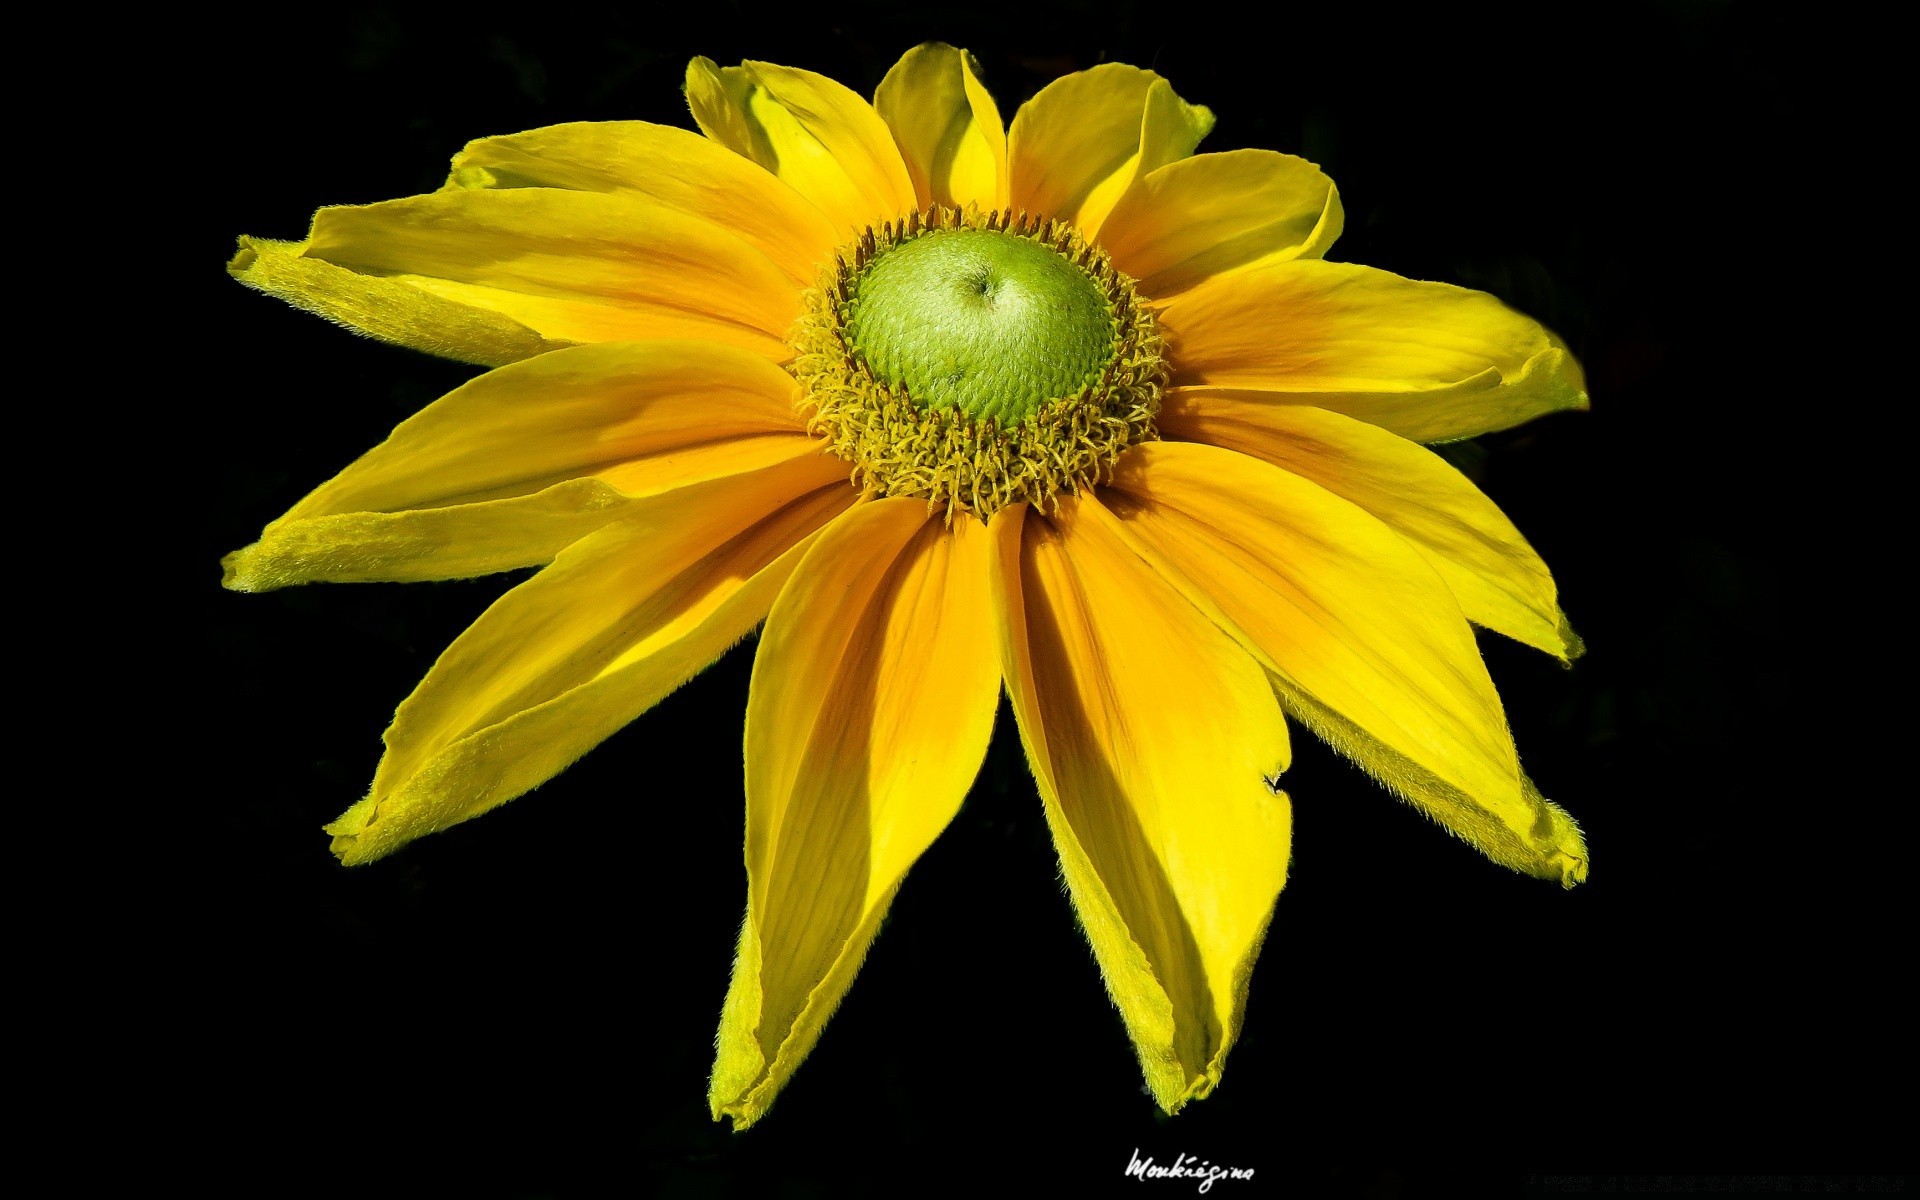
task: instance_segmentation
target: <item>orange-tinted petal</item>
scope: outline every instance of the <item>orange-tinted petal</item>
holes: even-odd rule
[[[1558,606],[1556,586],[1545,564],[1498,507],[1446,461],[1421,446],[1365,422],[1317,408],[1250,401],[1241,396],[1176,396],[1159,413],[1157,427],[1168,439],[1207,443],[1251,455],[1312,481],[1370,512],[1420,551],[1443,578],[1469,620],[1568,661],[1581,649]]]
[[[1289,749],[1281,712],[1258,664],[1144,563],[1116,532],[1114,521],[1091,494],[1064,498],[1050,517],[1013,505],[992,520],[1000,561],[998,604],[1006,623],[1004,675],[1074,905],[1138,1053],[1148,1085],[1162,1107],[1171,1112],[1214,1088],[1244,1016],[1248,979],[1290,856],[1290,808],[1268,782],[1288,767]]]
[[[987,531],[964,516],[949,531],[921,499],[894,498],[861,505],[823,532],[774,605],[756,660],[746,728],[748,914],[722,1019],[710,1095],[711,1110],[742,1128],[757,1120],[803,1059],[848,987],[905,872],[955,815],[986,751],[999,693]]]
[[[1570,886],[1586,878],[1586,850],[1570,817],[1532,792],[1521,776],[1503,710],[1465,619],[1445,583],[1416,549],[1363,509],[1302,478],[1234,451],[1192,443],[1158,442],[1134,446],[1117,462],[1108,501],[1132,544],[1194,604],[1236,637],[1269,671],[1289,710],[1349,757],[1498,863]]]

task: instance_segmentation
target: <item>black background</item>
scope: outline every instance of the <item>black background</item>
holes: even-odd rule
[[[1182,3],[876,4],[428,10],[353,2],[204,31],[154,79],[152,103],[182,106],[162,144],[185,165],[159,182],[178,273],[163,304],[196,333],[161,356],[195,381],[167,410],[165,449],[193,489],[151,538],[167,564],[148,597],[184,662],[159,681],[160,717],[182,723],[160,774],[195,781],[192,795],[141,826],[193,914],[169,925],[166,990],[183,1013],[160,1095],[180,1088],[187,1168],[206,1190],[497,1196],[818,1195],[1118,1187],[1132,1152],[1256,1168],[1258,1185],[1217,1184],[1213,1194],[1517,1194],[1544,1175],[1758,1172],[1887,1170],[1911,1050],[1891,1011],[1902,846],[1886,813],[1907,801],[1852,774],[1867,700],[1833,695],[1821,663],[1879,635],[1818,625],[1815,602],[1845,582],[1851,536],[1821,513],[1822,492],[1845,479],[1824,430],[1846,397],[1809,384],[1819,317],[1789,284],[1847,190],[1827,150],[1822,53],[1784,12],[1725,3],[1232,10]],[[537,793],[365,869],[339,868],[317,828],[364,792],[387,717],[441,650],[512,579],[222,594],[216,560],[472,369],[366,341],[240,287],[221,273],[236,233],[298,239],[313,208],[433,190],[466,139],[573,119],[640,118],[688,126],[679,86],[688,57],[763,58],[819,70],[867,95],[900,51],[934,37],[972,48],[1006,117],[1052,76],[1108,59],[1153,67],[1220,118],[1204,149],[1263,147],[1306,155],[1339,182],[1349,219],[1333,257],[1489,290],[1561,331],[1588,367],[1594,407],[1485,439],[1462,460],[1550,562],[1591,654],[1570,671],[1490,635],[1482,641],[1529,771],[1588,831],[1593,880],[1572,893],[1492,867],[1302,734],[1296,741],[1294,866],[1255,975],[1247,1024],[1216,1095],[1171,1120],[1157,1114],[1070,910],[1008,713],[964,812],[912,873],[847,1000],[765,1121],[737,1137],[707,1119],[705,1077],[744,896],[740,741],[751,641]],[[1124,1183],[1137,1194],[1188,1194],[1188,1185]]]

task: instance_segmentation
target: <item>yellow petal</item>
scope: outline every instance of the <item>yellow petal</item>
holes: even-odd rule
[[[549,340],[502,312],[429,293],[404,280],[365,275],[306,254],[306,244],[242,236],[227,271],[238,281],[358,333],[463,362],[492,366],[527,358],[569,343]]]
[[[750,477],[687,487],[652,498],[635,513],[571,546],[546,568],[502,597],[448,648],[396,713],[370,793],[329,826],[335,853],[349,866],[379,858],[411,840],[472,818],[546,781],[700,671],[761,621],[813,534],[857,499],[844,482],[799,496],[778,481]]]
[[[1172,296],[1212,276],[1294,258],[1320,258],[1341,232],[1344,214],[1332,181],[1307,160],[1266,150],[1240,150],[1191,157],[1165,165],[1143,177],[1121,197],[1101,228],[1101,242],[1119,268],[1138,279],[1141,294],[1158,299]]]
[[[400,425],[387,440],[301,501],[264,531],[259,541],[225,559],[227,588],[257,592],[299,583],[455,578],[544,563],[577,539],[619,518],[641,497],[706,480],[767,470],[815,488],[845,474],[844,464],[822,455],[793,412],[795,384],[780,368],[749,352],[705,342],[658,341],[570,347],[498,369],[469,382]]]
[[[766,256],[714,222],[686,215],[644,196],[529,188],[452,190],[369,205],[326,208],[316,213],[309,240],[296,248],[302,258],[323,260],[369,280],[368,307],[389,298],[395,285],[412,289],[426,306],[380,325],[355,326],[373,336],[403,335],[452,303],[455,312],[486,311],[526,328],[542,340],[530,353],[558,344],[679,337],[699,338],[740,346],[779,362],[791,356],[784,335],[798,311],[799,287]],[[242,281],[269,291],[275,280],[258,272],[244,250],[231,269]],[[305,277],[287,275],[296,290],[274,294],[319,311],[329,297],[297,290]],[[354,318],[354,309],[337,306],[322,313],[344,323]],[[403,344],[432,351],[440,343],[396,338]],[[330,275],[332,290],[353,293],[346,280]]]
[[[866,101],[839,83],[815,73],[762,62],[744,62],[739,67],[721,68],[704,56],[689,63],[685,89],[693,117],[708,137],[761,165],[810,200],[845,237],[853,237],[883,221],[900,217],[917,207],[913,183],[886,126]]]
[[[1075,222],[1088,237],[1097,234],[1108,213],[1135,179],[1188,155],[1211,128],[1214,118],[1209,109],[1185,103],[1166,81],[1152,71],[1110,62],[1052,81],[1018,110],[1011,126],[1008,151],[1011,205],[1032,213]]]
[[[1200,442],[1249,454],[1312,481],[1374,515],[1422,552],[1450,589],[1469,620],[1568,661],[1581,650],[1558,605],[1556,587],[1547,566],[1497,506],[1445,460],[1414,443],[1365,422],[1314,407],[1254,402],[1245,396],[1175,397],[1156,418],[1161,435],[1174,440]]]
[[[609,121],[568,123],[469,143],[454,159],[448,186],[504,188],[536,187],[639,195],[730,230],[772,260],[794,281],[809,286],[840,239],[818,209],[778,179],[715,142],[690,131],[646,122]]]
[[[1090,494],[1065,498],[1050,518],[1013,506],[995,515],[1007,685],[1072,899],[1138,1052],[1148,1086],[1169,1113],[1212,1090],[1243,1020],[1250,972],[1289,861],[1290,803],[1267,783],[1290,764],[1282,713],[1258,664],[1152,571],[1118,536],[1113,519]]]
[[[986,751],[998,696],[998,661],[990,586],[990,542],[984,528],[963,516],[949,532],[920,499],[894,498],[863,505],[824,530],[774,605],[755,662],[746,728],[748,913],[720,1028],[709,1099],[714,1117],[731,1116],[736,1130],[757,1121],[803,1059],[848,987],[905,872],[956,814]]]
[[[1139,444],[1121,457],[1106,495],[1133,543],[1186,597],[1237,637],[1269,670],[1287,708],[1329,743],[1498,863],[1570,886],[1586,878],[1586,849],[1569,817],[1531,791],[1521,776],[1500,703],[1465,620],[1446,585],[1418,551],[1366,511],[1304,479],[1237,452],[1189,442]]]
[[[905,54],[876,88],[874,108],[891,130],[922,207],[936,203],[962,208],[971,203],[986,211],[1004,208],[1007,202],[1006,137],[994,99],[979,82],[971,54],[938,42],[921,44]]]
[[[1269,392],[1273,402],[1311,404],[1371,422],[1417,442],[1457,439],[1503,429],[1555,410],[1587,407],[1583,375],[1566,348],[1543,327],[1484,293],[1444,284],[1416,281],[1364,266],[1299,258],[1210,279],[1173,298],[1159,314],[1176,385]]]

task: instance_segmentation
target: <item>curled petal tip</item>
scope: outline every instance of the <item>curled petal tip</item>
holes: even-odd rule
[[[766,1105],[753,1103],[749,1100],[740,1100],[729,1103],[714,1102],[709,1106],[714,1121],[730,1121],[730,1132],[740,1134],[756,1123],[764,1113]]]
[[[1548,859],[1547,866],[1549,872],[1557,872],[1562,887],[1568,891],[1588,881],[1589,864],[1582,845],[1579,853],[1564,852],[1553,855]]]
[[[362,835],[369,833],[374,820],[375,806],[371,796],[357,802],[337,819],[323,827],[323,831],[332,836],[330,849],[343,866],[356,866],[370,862],[382,856],[393,847],[381,844],[383,840]]]
[[[255,270],[263,254],[299,255],[304,249],[306,244],[241,235],[236,238],[236,251],[225,267],[231,277],[250,286],[260,286],[255,277]]]
[[[1578,825],[1566,811],[1542,797],[1532,783],[1523,776],[1523,784],[1528,798],[1539,806],[1540,816],[1535,835],[1542,851],[1539,867],[1531,872],[1541,878],[1558,880],[1564,888],[1569,890],[1587,881],[1589,870],[1589,856],[1583,834]]]
[[[228,554],[221,559],[222,576],[221,585],[224,589],[239,592],[259,592],[271,589],[251,570],[250,546]]]
[[[1147,1078],[1147,1089],[1153,1096],[1158,1107],[1168,1116],[1178,1115],[1189,1103],[1207,1098],[1219,1084],[1221,1062],[1217,1059],[1207,1070],[1188,1076],[1183,1072],[1149,1071]]]
[[[1587,646],[1583,639],[1572,627],[1564,611],[1559,614],[1558,633],[1564,645],[1563,665],[1570,667],[1572,663],[1585,655],[1587,651]]]

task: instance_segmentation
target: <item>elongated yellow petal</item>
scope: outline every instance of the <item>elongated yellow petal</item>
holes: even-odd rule
[[[358,511],[323,515],[270,525],[258,541],[223,558],[223,586],[233,591],[262,592],[314,582],[414,582],[466,578],[547,563],[573,542],[618,519],[635,503],[600,479],[577,479],[555,484],[529,496],[391,513]]]
[[[853,502],[857,494],[843,482],[799,496],[782,482],[757,476],[688,487],[653,497],[641,510],[571,546],[546,568],[502,597],[450,646],[400,708],[385,735],[386,749],[369,794],[328,827],[336,854],[349,866],[379,858],[413,839],[474,817],[544,782],[704,668],[762,619],[814,533]]]
[[[818,209],[777,178],[714,141],[687,130],[643,121],[574,122],[470,142],[454,159],[448,186],[502,188],[536,187],[639,195],[730,230],[772,260],[795,282],[809,286],[840,238]]]
[[[1163,442],[1136,445],[1117,462],[1109,504],[1134,544],[1186,597],[1237,637],[1270,671],[1288,709],[1338,749],[1498,863],[1570,886],[1586,878],[1586,850],[1570,818],[1534,793],[1521,775],[1499,701],[1461,611],[1444,582],[1416,549],[1359,507],[1296,475],[1234,451],[1191,443]]]
[[[736,1130],[757,1121],[805,1056],[846,991],[906,870],[956,814],[988,746],[998,692],[998,661],[990,586],[990,541],[981,525],[962,517],[949,532],[920,499],[898,498],[863,504],[823,532],[776,601],[756,658],[746,728],[748,914],[718,1036],[710,1102],[714,1117],[731,1116]]]
[[[309,239],[297,249],[302,258],[322,260],[374,281],[375,293],[356,302],[370,307],[401,284],[428,298],[402,320],[357,328],[376,337],[405,332],[452,304],[455,311],[485,310],[526,328],[543,341],[533,352],[556,344],[680,337],[702,338],[742,347],[779,362],[791,355],[784,336],[798,309],[799,287],[768,258],[730,231],[640,195],[529,189],[457,189],[363,206],[325,208],[316,213]],[[257,244],[251,261],[245,249],[230,269],[244,282],[271,291],[273,283],[300,285],[306,276],[261,274]],[[277,295],[345,323],[355,315],[350,308],[321,309],[330,297],[295,290]],[[334,291],[350,290],[342,277],[327,276]],[[441,342],[402,341],[419,349],[436,349]]]
[[[498,310],[438,295],[403,280],[366,275],[306,254],[308,244],[242,236],[227,271],[238,281],[358,333],[459,361],[494,367],[572,343],[547,338]]]
[[[971,203],[986,211],[1005,207],[1008,193],[1005,131],[996,104],[979,80],[971,54],[943,43],[927,43],[908,51],[884,78],[875,93],[874,108],[889,127],[911,177],[921,207],[936,203],[962,208]]]
[[[1587,407],[1583,375],[1566,348],[1543,327],[1484,293],[1444,284],[1414,281],[1375,268],[1297,258],[1210,279],[1173,298],[1159,314],[1176,385],[1269,392],[1274,402],[1310,404],[1366,420],[1417,442],[1457,439],[1503,429],[1555,410]]]
[[[1556,588],[1548,568],[1499,508],[1444,459],[1412,442],[1354,418],[1308,406],[1261,403],[1242,396],[1175,397],[1156,419],[1163,437],[1220,446],[1259,458],[1310,480],[1368,511],[1421,551],[1444,580],[1469,620],[1568,661],[1582,650],[1559,608]]]
[[[714,443],[764,436],[804,436],[804,424],[794,410],[798,389],[788,373],[749,352],[699,341],[661,340],[572,347],[492,371],[469,382],[401,424],[385,442],[293,508],[288,517],[357,510],[387,511],[527,494],[554,481],[618,470],[634,482],[633,496],[667,489],[686,481],[685,456]],[[641,468],[654,467],[652,480]]]
[[[1017,111],[1008,136],[1010,204],[1035,214],[1073,221],[1089,236],[1097,234],[1110,211],[1136,179],[1191,153],[1215,122],[1211,110],[1186,103],[1154,72],[1111,62],[1052,81]]]
[[[1249,975],[1289,861],[1290,803],[1267,784],[1290,764],[1282,713],[1258,664],[1140,560],[1090,493],[1063,499],[1051,518],[1013,507],[995,514],[999,607],[1006,624],[1004,674],[1072,899],[1138,1052],[1147,1084],[1169,1113],[1212,1090],[1244,1016]]]
[[[1210,277],[1274,262],[1321,257],[1343,229],[1343,213],[1334,184],[1317,167],[1303,159],[1261,149],[1198,155],[1167,164],[1144,176],[1119,199],[1101,229],[1101,243],[1122,270],[1138,279],[1142,296],[1168,298]]]
[[[857,236],[870,226],[905,215],[917,207],[913,184],[887,127],[869,104],[850,89],[816,73],[759,61],[722,69],[703,56],[689,63],[685,90],[694,119],[708,137],[761,165],[809,199],[845,237]]]
[[[798,482],[802,491],[844,475],[845,464],[822,455],[793,412],[795,385],[784,371],[747,351],[701,342],[656,341],[571,347],[498,369],[467,383],[399,426],[389,439],[316,490],[265,529],[259,541],[225,559],[226,587],[253,592],[313,581],[423,580],[461,577],[547,562],[575,540],[619,518],[642,497],[698,482],[765,470]]]

